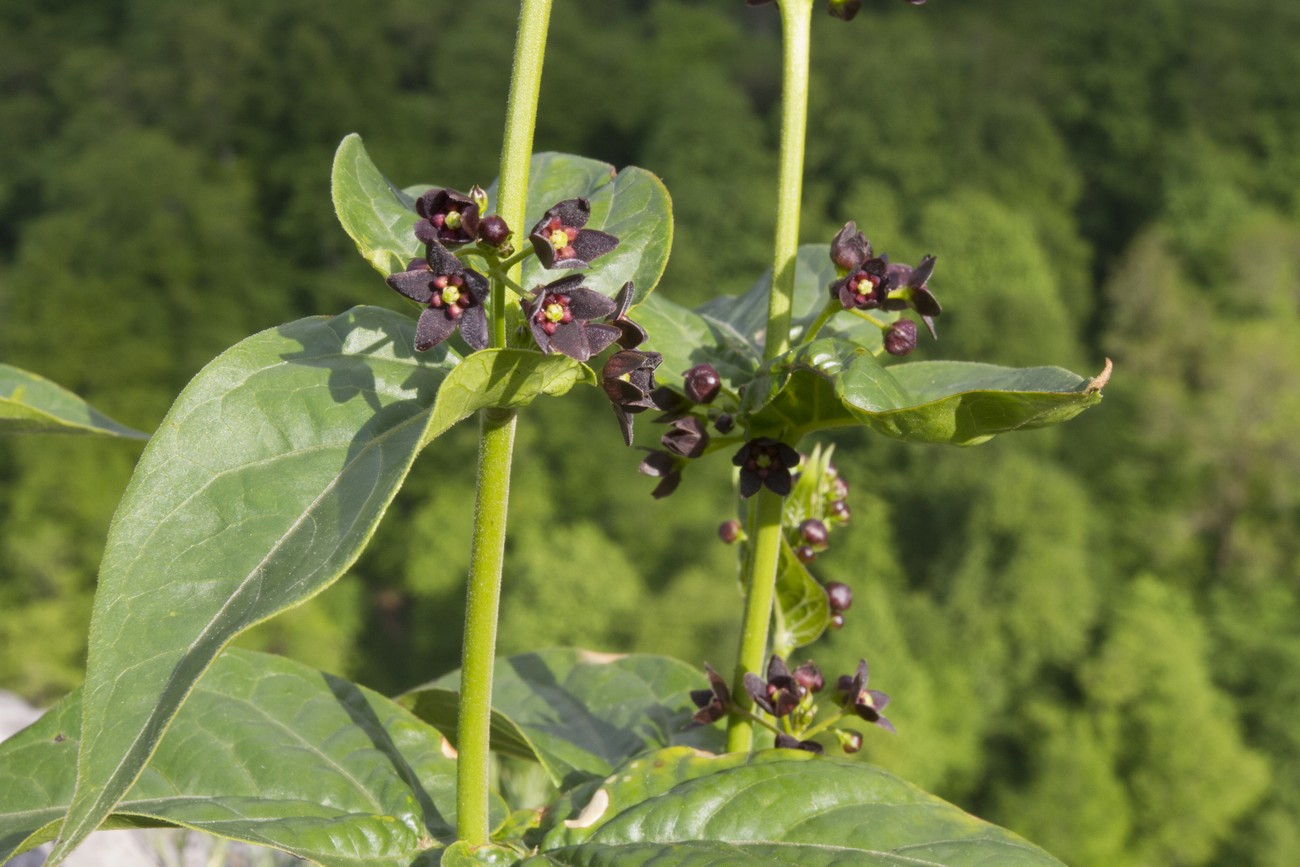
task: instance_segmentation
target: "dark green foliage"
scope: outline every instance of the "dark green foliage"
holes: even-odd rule
[[[1297,495],[1300,358],[1300,7],[1285,0],[999,2],[866,5],[853,24],[816,19],[804,241],[823,244],[850,217],[898,262],[935,253],[940,336],[911,356],[1096,369],[1107,355],[1117,364],[1106,402],[1065,427],[958,451],[896,446],[878,437],[839,437],[835,462],[852,486],[853,520],[810,570],[855,589],[845,628],[810,650],[827,672],[847,672],[865,654],[900,736],[867,736],[867,758],[1036,840],[1071,864],[1282,864],[1300,847],[1300,774]],[[382,3],[366,10],[312,2],[84,2],[4,5],[0,27],[0,360],[55,379],[123,423],[148,431],[202,364],[248,334],[306,315],[401,302],[357,255],[329,212],[329,162],[342,135],[357,130],[393,180],[467,187],[494,177],[514,10],[507,4]],[[575,1],[556,4],[536,145],[653,170],[674,194],[675,248],[661,292],[686,306],[747,290],[769,262],[778,50],[773,9],[730,4]],[[714,533],[735,512],[725,466],[691,468],[677,496],[654,502],[602,394],[579,388],[562,406],[538,404],[521,421],[501,641],[504,651],[560,642],[730,664],[738,618],[734,554]],[[476,430],[464,423],[423,456],[361,561],[331,591],[241,639],[395,692],[457,667]],[[78,681],[90,601],[109,518],[138,452],[127,443],[0,439],[0,685],[48,701]]]

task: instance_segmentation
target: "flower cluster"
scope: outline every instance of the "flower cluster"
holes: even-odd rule
[[[704,455],[709,449],[712,439],[709,429],[710,424],[716,433],[724,435],[730,432],[735,423],[729,410],[713,405],[724,392],[721,377],[711,364],[702,363],[684,372],[681,392],[661,385],[650,394],[651,403],[663,412],[654,421],[667,425],[668,429],[660,438],[661,450],[651,450],[639,467],[639,472],[662,480],[651,493],[657,499],[672,493],[680,483],[682,473],[688,462]],[[735,400],[729,396],[728,407]]]
[[[841,276],[830,284],[830,293],[845,309],[899,311],[911,309],[918,313],[932,336],[936,336],[934,320],[941,312],[941,307],[927,284],[934,268],[935,256],[926,255],[916,267],[890,262],[886,254],[875,255],[870,243],[852,220],[843,226],[832,241],[830,256]],[[885,350],[897,356],[909,354],[917,345],[917,327],[910,319],[900,319],[883,327]]]

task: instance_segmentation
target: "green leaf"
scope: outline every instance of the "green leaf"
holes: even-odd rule
[[[667,265],[673,230],[671,202],[667,189],[655,175],[639,167],[627,167],[617,173],[612,165],[588,158],[558,153],[534,154],[530,167],[526,225],[514,228],[518,246],[528,243],[528,233],[548,209],[565,199],[587,197],[593,210],[586,228],[607,232],[619,238],[619,247],[594,261],[584,273],[586,286],[613,298],[629,279],[635,286],[634,305],[644,300],[657,285]],[[544,269],[536,258],[525,260],[522,284],[526,289],[553,281],[576,271]],[[496,184],[488,193],[495,200]]]
[[[744,855],[777,857],[776,863],[813,864],[843,863],[1021,867],[1061,863],[1010,832],[984,822],[890,774],[855,761],[784,750],[714,756],[678,747],[636,758],[612,774],[580,810],[573,797],[562,799],[533,864],[641,864],[657,849],[672,856],[670,863],[746,863]]]
[[[184,389],[146,449],[115,516],[107,542],[91,624],[79,781],[63,839],[53,854],[60,857],[98,825],[132,784],[196,680],[235,635],[325,589],[355,561],[409,470],[428,424],[435,395],[456,361],[444,348],[418,356],[412,351],[414,322],[399,314],[375,308],[357,308],[338,317],[302,320],[252,336],[215,359]]]
[[[325,865],[408,865],[422,852],[455,839],[455,761],[446,756],[441,735],[392,701],[359,686],[280,657],[231,648],[220,656],[200,681],[161,742],[148,767],[115,809],[107,824],[114,827],[180,826],[283,850]],[[73,791],[81,713],[78,691],[62,701],[35,724],[0,746],[0,862],[54,836]],[[505,804],[496,796],[491,804],[495,820],[505,817]]]
[[[539,395],[560,396],[579,383],[597,385],[596,375],[587,365],[561,354],[546,355],[534,350],[510,349],[487,349],[471,354],[452,370],[439,389],[425,438],[426,443],[439,436],[457,422],[484,407],[519,408],[531,403]]]
[[[735,389],[749,381],[759,366],[761,358],[743,336],[725,323],[705,318],[698,313],[675,303],[657,293],[637,308],[634,320],[648,331],[648,340],[639,348],[659,352],[665,358],[656,373],[658,382],[680,384],[682,375],[690,368],[702,363],[712,364],[729,388]]]
[[[365,259],[383,275],[405,270],[408,260],[422,255],[421,245],[412,233],[418,218],[413,209],[413,197],[394,186],[373,164],[359,135],[353,133],[344,138],[337,149],[332,170],[332,197],[338,219]]]
[[[629,757],[664,745],[685,744],[716,748],[722,744],[722,731],[714,728],[682,729],[696,710],[689,691],[708,687],[702,672],[676,659],[642,654],[608,655],[573,649],[551,649],[499,659],[493,683],[493,748],[539,761],[557,785],[565,789],[583,781],[603,777]],[[453,672],[398,699],[453,740],[459,672]]]
[[[799,560],[788,541],[783,537],[781,543],[781,554],[775,590],[773,653],[786,658],[796,648],[810,644],[818,639],[830,624],[831,612],[826,591]]]
[[[872,354],[856,344],[839,339],[821,338],[773,361],[746,390],[743,408],[753,436],[772,436],[792,443],[813,430],[859,424],[891,437],[905,441],[973,445],[1008,431],[1038,428],[1066,421],[1101,400],[1100,390],[1109,377],[1110,365],[1097,377],[1089,380],[1057,367],[1015,369],[976,363],[943,361],[903,363],[884,367]]]
[[[828,243],[799,246],[796,260],[794,293],[792,299],[791,341],[798,341],[830,300],[829,285],[838,278]],[[716,296],[696,309],[709,322],[723,324],[746,341],[753,356],[759,359],[763,357],[772,273],[770,267],[743,296]],[[850,314],[841,314],[831,319],[818,335],[824,337],[838,336],[876,352],[883,348],[883,333],[879,327],[860,317]],[[882,322],[893,322],[898,314],[873,310],[873,314]]]
[[[40,376],[12,366],[0,364],[0,434],[62,433],[69,434],[96,434],[143,440],[148,439],[148,435],[122,425],[102,414],[71,392]]]

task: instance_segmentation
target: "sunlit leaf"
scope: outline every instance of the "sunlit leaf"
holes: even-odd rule
[[[71,392],[33,373],[8,365],[0,364],[0,434],[62,433],[67,434],[96,434],[135,439],[148,439],[148,435],[122,425],[102,414]]]
[[[332,196],[338,219],[365,259],[385,276],[395,271],[405,270],[408,260],[422,254],[422,246],[412,232],[418,217],[413,209],[413,197],[392,184],[372,162],[359,135],[353,133],[344,138],[337,149],[332,170]]]
[[[766,863],[769,856],[778,864],[862,864],[1026,867],[1062,863],[1012,833],[982,821],[892,775],[856,761],[787,750],[713,756],[678,747],[636,758],[607,778],[593,796],[586,792],[561,801],[536,857],[524,863],[565,865],[646,864],[656,852],[667,864]]]
[[[795,554],[789,543],[783,538],[781,542],[781,554],[775,590],[773,652],[785,658],[795,649],[812,643],[821,636],[830,623],[831,612],[826,592]]]
[[[107,827],[180,826],[283,850],[324,865],[408,865],[421,853],[455,839],[455,765],[437,732],[388,699],[356,685],[279,657],[231,648],[220,656],[202,678],[167,732],[147,768],[109,817]],[[53,837],[73,792],[81,718],[79,691],[66,698],[33,725],[0,746],[0,861]],[[505,817],[505,804],[494,794],[491,804],[494,822]]]

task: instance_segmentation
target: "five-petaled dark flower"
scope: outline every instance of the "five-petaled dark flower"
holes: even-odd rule
[[[868,671],[866,660],[860,660],[854,676],[842,675],[839,679],[837,688],[843,695],[845,709],[851,709],[862,719],[877,725],[894,733],[895,727],[880,713],[890,701],[890,697],[885,693],[875,690],[867,689]]]
[[[927,286],[927,282],[933,271],[936,257],[927,254],[915,268],[900,264],[889,265],[888,270],[892,286],[897,287],[894,297],[887,299],[884,305],[885,310],[902,310],[910,307],[920,314],[932,337],[937,337],[934,326],[933,319],[941,314],[941,308],[937,300]]]
[[[616,309],[609,321],[611,325],[619,329],[620,334],[616,342],[624,349],[634,349],[647,339],[647,334],[641,326],[626,317],[629,308],[634,295],[634,289],[633,282],[629,281],[623,285],[615,299]]]
[[[890,274],[887,258],[873,256],[871,245],[859,232],[847,242],[833,247],[833,256],[838,267],[845,268],[848,273],[830,285],[831,296],[837,297],[845,309],[873,309],[883,307],[893,284]],[[842,236],[854,225],[850,223],[846,225],[836,237],[836,242],[842,242]]]
[[[652,492],[652,497],[659,499],[666,497],[673,493],[679,485],[682,477],[680,459],[666,452],[648,450],[648,455],[639,463],[638,472],[661,480]]]
[[[690,694],[691,699],[700,710],[695,713],[685,728],[692,728],[713,723],[725,716],[730,705],[730,693],[725,681],[706,662],[704,668],[711,688],[704,690],[693,690]]]
[[[616,341],[622,332],[613,325],[598,324],[590,321],[607,317],[616,311],[615,301],[595,291],[582,286],[582,275],[573,275],[536,288],[532,299],[521,300],[530,327],[539,347],[546,353],[559,352],[584,362]]]
[[[740,468],[740,493],[743,498],[749,498],[765,485],[772,491],[781,496],[789,495],[792,485],[791,469],[798,465],[801,459],[799,454],[791,447],[774,439],[760,438],[748,442],[733,456],[732,463]]]
[[[478,237],[480,220],[479,205],[468,197],[451,189],[431,189],[420,196],[416,201],[416,210],[421,219],[415,224],[415,236],[425,244],[461,245],[473,241]]]
[[[615,249],[619,242],[617,238],[604,232],[584,228],[590,217],[591,208],[588,199],[579,197],[561,202],[548,210],[529,234],[537,256],[545,268],[574,268],[585,267],[596,258]]]
[[[659,353],[634,350],[623,350],[611,356],[602,371],[603,388],[611,402],[626,444],[630,446],[633,440],[633,422],[632,415],[656,406],[651,394],[655,389],[654,371],[664,360]]]
[[[435,241],[429,244],[427,258],[411,260],[406,271],[394,273],[387,278],[388,285],[408,298],[426,306],[417,323],[415,350],[425,351],[447,339],[458,327],[466,343],[474,350],[486,348],[489,342],[488,324],[483,305],[488,293],[488,282],[482,275],[463,266],[456,257]]]
[[[685,458],[696,458],[702,455],[709,442],[709,436],[701,419],[692,415],[672,419],[670,423],[670,430],[661,437],[661,444],[667,451]]]
[[[746,673],[744,677],[744,685],[755,704],[774,716],[781,717],[788,715],[797,707],[802,699],[808,692],[808,688],[791,674],[785,662],[778,656],[773,654],[769,661],[766,680],[753,673]]]

